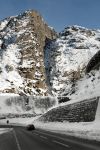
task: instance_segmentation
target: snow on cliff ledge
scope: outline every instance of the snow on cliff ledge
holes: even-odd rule
[[[43,19],[40,14],[37,11],[31,10],[23,13],[19,15],[14,17],[10,17],[1,21],[0,24],[0,93],[18,93],[16,94],[24,93],[28,95],[32,95],[32,94],[37,96],[39,95],[43,96],[48,94],[47,91],[47,87],[45,82],[44,55],[43,50],[45,43],[46,38],[48,38],[52,40],[56,34],[54,30],[50,28],[49,27],[43,20]]]
[[[80,85],[82,88],[80,89],[84,91],[83,93],[85,93],[85,85],[86,86],[92,85],[92,78],[94,77],[91,77],[91,79],[86,79],[89,78],[85,76],[85,70],[88,63],[95,53],[99,51],[100,47],[100,30],[92,30],[88,29],[78,26],[74,25],[76,26],[71,26],[67,27],[60,33],[58,38],[54,41],[48,44],[45,50],[45,55],[47,59],[46,58],[45,63],[47,75],[49,79],[49,85],[51,88],[49,89],[52,89],[52,93],[56,96],[62,95],[63,96],[67,96],[71,98],[72,99],[71,95],[75,93],[78,86],[79,89]],[[96,76],[97,80],[95,82],[96,85],[98,81],[97,75],[98,77],[98,72]],[[93,90],[90,89],[90,95]],[[82,92],[83,91],[79,92],[75,94],[78,94]],[[81,98],[83,99],[80,94],[79,98]],[[90,87],[92,88],[94,86]],[[81,95],[83,96],[85,94]],[[48,54],[49,51],[49,56]],[[87,82],[88,80],[88,83],[85,82]],[[82,79],[82,83],[81,81]]]
[[[56,35],[54,31],[46,25],[41,16],[36,12],[25,11],[27,12],[15,17],[11,17],[0,22],[0,93],[23,93],[31,95],[37,95],[35,96],[41,95],[43,96],[48,95],[48,91],[55,96],[63,95],[61,96],[68,96],[71,100],[76,98],[80,99],[83,94],[84,96],[86,92],[89,98],[94,90],[95,92],[91,96],[99,96],[99,94],[96,89],[99,88],[99,72],[95,72],[95,81],[91,74],[89,79],[89,77],[85,75],[85,69],[89,61],[95,53],[99,51],[100,47],[100,30],[92,30],[88,29],[78,26],[71,26],[67,27],[61,32],[56,40],[53,40],[55,35]],[[46,46],[44,45],[47,38],[50,39]],[[44,46],[45,46],[45,51],[43,50]],[[43,31],[43,33],[40,32]]]

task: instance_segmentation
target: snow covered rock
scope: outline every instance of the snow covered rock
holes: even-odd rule
[[[16,94],[24,93],[28,95],[48,95],[47,88],[45,81],[44,52],[44,48],[46,39],[53,39],[57,36],[54,30],[48,27],[48,26],[43,20],[43,19],[40,14],[36,11],[31,10],[23,13],[19,15],[14,17],[10,17],[0,22],[0,93],[18,93]]]
[[[76,26],[72,26],[66,27],[60,34],[59,32],[59,37],[55,40],[51,42],[48,43],[45,49],[45,60],[46,72],[48,80],[49,80],[48,83],[49,88],[54,96],[67,96],[71,98],[69,99],[72,99],[71,95],[74,95],[77,90],[78,89],[79,89],[81,84],[83,91],[85,91],[84,86],[83,88],[83,82],[86,83],[86,81],[92,79],[87,79],[88,77],[87,78],[85,74],[86,72],[86,67],[91,58],[100,50],[100,30],[92,30],[88,29],[78,26],[74,25]],[[83,99],[80,93],[80,99]],[[92,83],[90,80],[90,86]],[[81,80],[85,80],[82,82],[81,81]],[[91,78],[93,78],[92,75]],[[74,96],[73,99],[75,98]]]
[[[100,87],[99,82],[99,70],[89,75],[86,75],[86,67],[91,58],[100,50],[100,30],[92,30],[88,29],[78,26],[71,26],[67,27],[61,32],[57,36],[57,33],[43,21],[43,19],[40,14],[36,11],[27,11],[15,17],[10,17],[0,22],[0,93],[13,93],[22,95],[23,93],[29,95],[39,96],[43,96],[52,95],[57,97],[62,96],[68,97],[67,100],[72,99],[83,99],[82,95],[87,95],[83,93],[88,93],[86,98],[91,98],[91,92],[93,97],[96,96],[100,96],[98,92],[96,86]],[[95,74],[95,80],[93,75],[93,74]],[[96,91],[94,95],[93,91]]]

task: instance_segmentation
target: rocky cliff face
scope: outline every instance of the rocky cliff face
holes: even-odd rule
[[[91,87],[92,89],[93,92],[93,84],[94,84],[91,80],[90,82],[91,79],[92,81],[93,75],[90,80],[89,77],[85,77],[86,67],[89,61],[95,53],[99,51],[100,47],[100,30],[90,30],[82,27],[76,26],[70,26],[68,27],[67,27],[60,33],[58,38],[54,41],[49,43],[48,44],[45,49],[45,58],[46,73],[49,81],[48,83],[49,89],[51,89],[53,95],[58,96],[66,96],[70,97],[71,100],[72,98],[71,96],[76,94],[74,93],[76,92],[77,93],[76,95],[80,95],[78,98],[82,99],[82,95],[84,98],[86,91],[91,95]],[[73,98],[74,100],[77,96],[75,97],[73,96]],[[95,81],[95,86],[96,84],[96,83],[97,80]],[[81,90],[80,92],[80,88],[81,86]],[[49,51],[49,56],[48,54]],[[75,91],[77,91],[78,89],[78,92]],[[81,81],[82,79],[82,83]]]
[[[15,17],[11,17],[4,20],[0,22],[0,93],[13,93],[22,95],[23,94],[38,96],[46,96],[50,94],[54,96],[66,96],[70,98],[70,99],[81,98],[81,95],[85,95],[86,91],[91,94],[94,90],[94,88],[98,83],[98,87],[100,87],[99,82],[100,79],[99,72],[95,73],[95,80],[93,75],[86,76],[86,67],[91,58],[100,50],[100,30],[92,30],[77,26],[70,26],[65,28],[58,36],[55,31],[46,24],[40,14],[36,11],[27,11]],[[97,88],[95,88],[95,93],[97,93]],[[91,91],[90,85],[93,89]]]
[[[54,30],[49,27],[48,26],[43,20],[43,19],[40,14],[36,11],[27,11],[15,17],[11,17],[4,20],[0,22],[0,93],[15,93],[19,94],[24,93],[30,95],[48,95],[46,83],[45,73],[44,60],[44,49],[45,43],[47,39],[52,40],[56,37],[56,34]]]

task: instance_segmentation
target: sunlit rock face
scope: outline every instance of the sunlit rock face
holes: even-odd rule
[[[40,95],[45,96],[43,95],[48,95],[48,89],[46,85],[45,71],[44,60],[44,47],[47,40],[53,40],[56,36],[56,32],[46,24],[40,14],[36,11],[30,10],[32,11],[27,11],[19,15],[14,17],[10,17],[5,19],[0,22],[0,92],[3,93],[11,93],[22,94],[22,93],[30,95]]]
[[[91,96],[91,91],[93,91],[93,85],[94,83],[96,88],[97,82],[99,80],[94,80],[95,83],[89,80],[92,80],[93,76],[90,75],[90,79],[86,74],[86,67],[91,58],[100,50],[100,30],[93,30],[78,26],[74,25],[76,26],[71,26],[67,27],[61,32],[59,33],[59,37],[54,41],[50,42],[46,45],[45,52],[45,59],[46,73],[48,78],[48,82],[49,88],[54,96],[63,96],[67,97],[67,96],[71,99],[76,99],[77,95],[81,95],[77,98],[83,99],[82,98],[84,99],[85,93],[89,93],[87,94],[90,98]],[[49,51],[49,56],[48,54]],[[98,78],[100,77],[95,77]]]
[[[30,10],[32,11],[27,11],[19,15],[14,17],[10,17],[5,19],[0,22],[0,93],[13,93],[23,95],[46,96],[50,95],[58,97],[60,96],[67,97],[67,100],[73,99],[77,99],[85,98],[84,95],[88,95],[88,97],[94,93],[97,93],[94,96],[98,95],[99,91],[96,87],[100,87],[99,82],[100,78],[99,76],[99,72],[93,73],[95,74],[95,78],[91,75],[86,77],[86,69],[87,65],[91,59],[100,49],[100,30],[93,30],[74,25],[75,26],[70,26],[65,28],[59,35],[55,32],[53,28],[49,27],[44,21],[40,14],[36,11]]]

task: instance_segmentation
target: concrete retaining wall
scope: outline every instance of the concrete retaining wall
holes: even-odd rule
[[[39,121],[48,122],[48,121],[52,122],[56,121],[61,122],[65,121],[74,122],[90,122],[95,120],[96,112],[98,110],[97,108],[99,103],[99,108],[100,106],[100,102],[99,97],[97,97],[95,98],[89,99],[78,102],[64,106],[59,106],[61,107],[54,108],[46,113],[41,117],[40,116]],[[99,115],[100,117],[100,112]]]
[[[100,96],[99,99],[97,108],[96,115],[95,119],[100,121]]]

